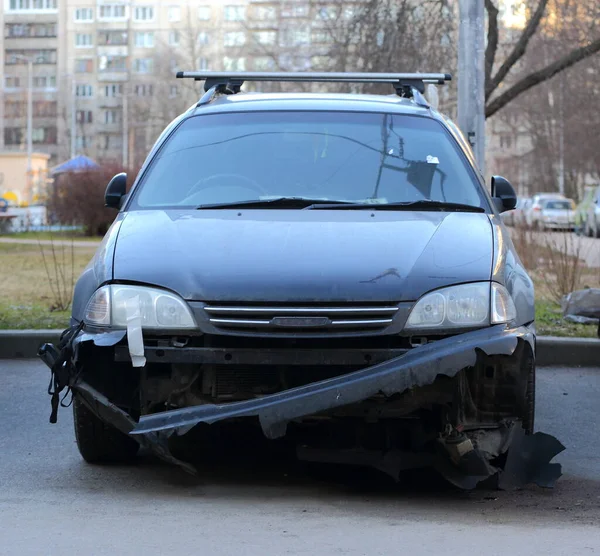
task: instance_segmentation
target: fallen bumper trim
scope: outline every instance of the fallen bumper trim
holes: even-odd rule
[[[404,355],[352,373],[255,399],[219,405],[209,404],[189,407],[143,416],[129,434],[140,435],[160,431],[183,434],[199,423],[212,423],[231,418],[257,416],[265,435],[273,439],[286,435],[287,423],[295,419],[364,400],[379,393],[389,396],[413,388],[433,383],[438,375],[454,376],[464,368],[475,365],[478,351],[491,355],[510,355],[515,351],[518,341],[525,341],[533,345],[533,335],[526,327],[507,329],[501,325],[455,336],[416,348]]]

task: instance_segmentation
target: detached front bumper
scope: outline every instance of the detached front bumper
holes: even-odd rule
[[[347,374],[247,400],[220,404],[206,403],[140,416],[137,420],[110,401],[105,395],[74,374],[68,383],[98,416],[167,459],[179,463],[169,454],[167,440],[172,434],[183,435],[200,423],[209,424],[241,417],[257,417],[265,435],[272,439],[284,436],[290,422],[364,401],[381,394],[388,397],[432,384],[441,376],[454,377],[464,369],[474,367],[479,357],[512,356],[520,348],[527,347],[530,354],[535,354],[535,335],[526,327],[508,329],[500,325],[443,339],[412,349],[400,356]],[[564,448],[555,438],[541,433],[526,437],[518,420],[495,423],[492,427],[484,426],[479,433],[477,444],[452,462],[448,459],[431,463],[447,478],[461,488],[473,488],[479,481],[502,471],[489,463],[512,447],[505,467],[512,469],[504,475],[504,486],[520,486],[531,481],[550,487],[561,474],[560,465],[548,462]],[[85,341],[101,346],[116,345],[124,336],[118,333],[97,335],[82,333],[73,342],[74,354]]]
[[[533,346],[534,336],[527,328],[507,329],[501,325],[444,339],[413,349],[403,355],[349,374],[250,400],[217,405],[211,404],[189,407],[142,416],[131,431],[131,435],[140,435],[152,432],[160,432],[183,434],[196,424],[203,423],[209,424],[228,419],[243,417],[258,417],[265,436],[273,439],[285,435],[287,424],[295,419],[359,402],[380,393],[389,396],[401,393],[409,389],[432,384],[441,374],[452,378],[463,369],[474,365],[479,351],[489,356],[498,355],[511,355],[517,348],[518,342],[525,342]]]

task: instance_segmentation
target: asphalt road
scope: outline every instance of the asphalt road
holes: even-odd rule
[[[0,361],[0,554],[133,554],[280,555],[285,554],[338,555],[443,554],[447,555],[588,554],[600,551],[600,430],[597,419],[600,396],[600,369],[543,369],[539,371],[537,429],[556,435],[568,448],[557,459],[563,463],[565,473],[553,491],[531,486],[519,492],[477,491],[464,493],[442,485],[429,475],[396,486],[377,474],[327,468],[308,471],[285,459],[254,453],[254,460],[218,461],[206,465],[200,480],[146,455],[134,466],[98,467],[87,465],[80,458],[74,442],[70,410],[61,409],[58,425],[49,425],[48,372],[38,361]]]

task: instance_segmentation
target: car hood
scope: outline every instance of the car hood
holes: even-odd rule
[[[491,279],[493,248],[492,229],[488,214],[352,210],[269,210],[148,210],[127,212],[122,222],[115,248],[113,274],[115,280],[150,284],[176,291],[187,300],[210,301],[322,302],[383,301],[410,301],[435,288],[458,283]]]

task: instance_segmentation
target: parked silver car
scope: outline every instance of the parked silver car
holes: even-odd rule
[[[592,237],[600,238],[600,185],[593,191],[591,203],[587,206],[587,210],[585,218],[585,232],[587,236]]]
[[[550,229],[573,230],[575,226],[575,204],[573,200],[569,199],[547,199],[542,201],[537,222],[539,228],[543,230]]]
[[[532,196],[531,201],[528,205],[525,211],[525,223],[527,227],[534,228],[539,226],[541,217],[542,205],[544,201],[555,199],[567,199],[564,195],[557,193],[542,192]]]

